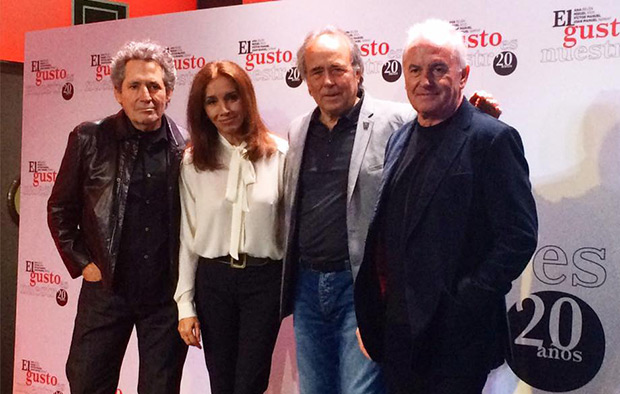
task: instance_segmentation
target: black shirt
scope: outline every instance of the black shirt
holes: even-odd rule
[[[413,130],[404,152],[395,169],[386,190],[387,194],[383,210],[381,225],[381,236],[386,253],[387,269],[387,315],[390,320],[397,323],[406,324],[407,320],[404,280],[405,276],[403,261],[411,259],[405,259],[407,253],[416,253],[407,249],[406,231],[410,226],[411,211],[419,197],[427,177],[432,170],[437,156],[438,149],[445,137],[450,131],[450,119],[430,127],[422,127],[416,120],[413,125]]]
[[[167,126],[165,118],[162,118],[162,126],[157,130],[146,132],[133,128],[131,137],[139,141],[137,156],[134,163],[127,198],[117,266],[115,270],[115,284],[118,291],[131,301],[141,304],[157,304],[170,299],[171,295],[167,281],[169,265],[168,234],[168,224],[167,172],[169,164]]]
[[[349,260],[346,214],[348,176],[351,157],[359,115],[364,95],[348,113],[340,117],[331,132],[320,120],[320,111],[318,107],[312,115],[305,144],[300,180],[300,193],[298,217],[298,238],[299,256],[301,260],[316,263]]]

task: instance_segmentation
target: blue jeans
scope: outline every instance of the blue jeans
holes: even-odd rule
[[[300,389],[301,394],[382,394],[386,391],[379,365],[367,359],[360,351],[356,335],[357,324],[355,315],[352,274],[350,270],[326,273],[300,268],[297,285],[294,312],[294,327],[296,342]]]

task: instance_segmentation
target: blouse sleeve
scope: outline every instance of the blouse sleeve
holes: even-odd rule
[[[194,305],[195,280],[198,257],[194,250],[194,239],[196,228],[195,196],[193,192],[193,164],[187,162],[187,155],[182,167],[179,181],[181,206],[180,246],[179,257],[179,278],[174,297],[177,304],[179,319],[196,316],[195,303]]]

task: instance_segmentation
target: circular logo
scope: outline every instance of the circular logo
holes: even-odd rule
[[[288,86],[292,88],[296,88],[300,86],[302,83],[302,79],[299,71],[297,67],[291,67],[287,72],[285,78],[285,80]]]
[[[503,51],[496,56],[493,61],[493,66],[494,70],[498,75],[505,76],[512,74],[515,70],[517,66],[517,59],[516,55],[512,52],[508,51]]]
[[[68,294],[66,290],[64,289],[59,289],[56,294],[56,301],[58,304],[61,307],[66,305],[68,301]]]
[[[579,389],[588,383],[598,372],[603,362],[605,351],[605,335],[600,319],[589,305],[574,295],[562,292],[544,291],[531,294],[528,298],[516,303],[508,312],[513,353],[512,359],[508,360],[508,364],[518,377],[535,388],[552,392],[565,392]]]
[[[62,88],[62,96],[65,100],[69,100],[73,97],[74,93],[74,88],[72,84],[68,82],[64,84]]]
[[[402,68],[401,63],[397,60],[390,60],[384,64],[382,68],[382,75],[384,80],[388,82],[393,82],[397,81],[400,77],[402,73]]]

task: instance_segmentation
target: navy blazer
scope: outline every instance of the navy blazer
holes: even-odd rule
[[[434,368],[433,372],[466,374],[480,372],[482,368],[492,368],[504,360],[507,327],[505,316],[505,296],[532,256],[537,242],[537,215],[529,178],[529,172],[520,136],[515,129],[492,117],[478,111],[464,99],[452,120],[453,128],[438,147],[437,157],[416,201],[408,202],[405,249],[404,273],[405,292],[413,349],[414,368]],[[383,180],[374,217],[369,230],[364,257],[356,283],[355,302],[360,331],[367,350],[373,359],[381,361],[385,320],[385,308],[377,267],[386,265],[379,251],[379,225],[385,200],[383,193],[405,151],[413,129],[411,121],[394,134],[387,145]]]

